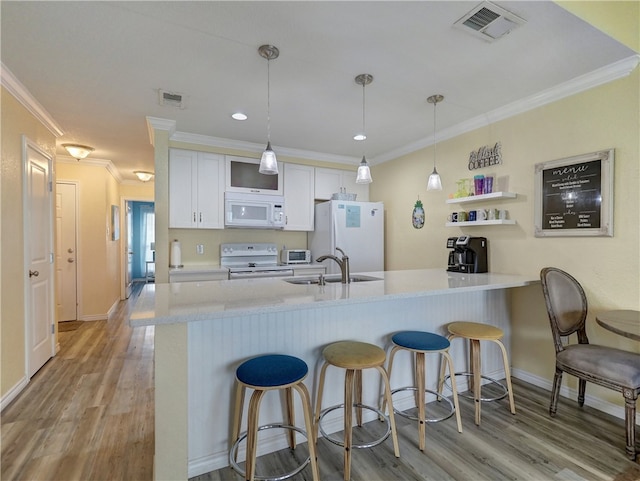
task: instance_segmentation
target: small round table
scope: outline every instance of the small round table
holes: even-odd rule
[[[596,322],[604,328],[622,336],[632,339],[640,341],[640,311],[634,310],[613,310],[609,311],[604,311],[596,314]]]

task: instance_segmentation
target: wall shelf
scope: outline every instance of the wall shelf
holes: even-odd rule
[[[518,194],[509,192],[493,192],[493,193],[459,198],[447,199],[446,202],[448,204],[459,204],[482,201],[498,199],[505,198],[516,198]]]
[[[476,226],[485,225],[515,225],[517,221],[510,219],[504,220],[493,220],[475,221],[453,222],[446,222],[445,226],[448,227]]]

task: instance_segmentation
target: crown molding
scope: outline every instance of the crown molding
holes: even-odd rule
[[[376,157],[376,162],[369,162],[374,165],[395,159],[432,145],[434,140],[441,141],[449,139],[488,125],[557,101],[570,96],[630,75],[640,62],[640,55],[636,54],[558,85],[542,91],[536,94],[511,103],[482,115],[477,116],[454,126],[439,131],[435,139],[433,135],[380,155]]]
[[[148,116],[146,118],[149,137],[151,145],[155,145],[155,130],[167,131],[169,134],[169,139],[175,133],[176,127],[176,121],[174,120],[160,118]]]
[[[123,183],[123,179],[120,173],[111,160],[103,159],[84,159],[79,161],[74,158],[70,156],[58,155],[56,158],[56,163],[61,163],[78,165],[87,166],[94,166],[101,167],[107,170],[114,178],[119,184]]]
[[[171,141],[181,142],[220,148],[239,150],[260,154],[264,151],[265,144],[259,144],[251,142],[235,140],[177,131],[170,138]],[[360,158],[348,156],[344,156],[298,149],[289,148],[272,145],[278,156],[290,157],[310,160],[321,161],[345,164],[356,164],[360,162]]]
[[[59,137],[65,133],[53,118],[28,90],[1,61],[0,63],[0,71],[1,85],[21,104],[45,126],[54,136]]]

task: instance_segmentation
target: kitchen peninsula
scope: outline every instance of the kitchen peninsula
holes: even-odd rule
[[[449,273],[441,269],[428,269],[366,273],[380,279],[366,282],[314,284],[292,284],[281,278],[146,285],[130,318],[131,326],[155,325],[155,406],[156,438],[155,479],[184,479],[228,465],[231,403],[235,369],[240,362],[259,354],[280,352],[305,359],[310,370],[306,383],[313,397],[323,347],[331,342],[348,339],[365,341],[386,347],[392,332],[406,329],[427,330],[444,334],[446,323],[461,320],[492,323],[505,331],[505,346],[510,346],[510,288],[523,287],[538,282],[538,277],[490,273],[484,274]],[[325,405],[339,404],[342,395],[342,380],[328,372],[325,390]],[[282,418],[277,397],[266,396],[261,413],[261,425]],[[483,369],[493,377],[501,378],[500,354],[483,350]],[[283,448],[284,438],[265,438],[258,447],[261,454]],[[365,381],[363,399],[366,404],[377,404],[377,384]],[[458,371],[466,361],[466,350],[463,344],[452,344],[452,353]],[[394,372],[394,386],[410,382],[411,374],[408,370]],[[339,419],[326,417],[325,429],[330,433],[340,429]],[[433,388],[437,367],[432,362],[427,369],[428,387]],[[393,401],[402,404],[403,398]]]

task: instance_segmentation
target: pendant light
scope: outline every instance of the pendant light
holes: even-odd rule
[[[427,190],[442,190],[441,179],[436,169],[436,109],[437,103],[441,102],[445,97],[441,95],[438,94],[428,97],[427,102],[434,104],[434,133],[433,140],[434,138],[433,149],[433,162],[434,166],[433,171],[429,177],[427,186]]]
[[[278,167],[275,152],[272,150],[270,142],[270,68],[269,70],[270,61],[279,57],[279,51],[277,47],[270,45],[263,45],[259,47],[258,51],[260,55],[267,60],[267,133],[268,143],[262,155],[259,168],[260,174],[274,175],[278,175]]]
[[[365,128],[365,86],[369,84],[374,80],[371,74],[361,74],[355,77],[355,81],[358,85],[362,85],[363,91],[362,100],[363,98],[362,117],[362,130],[361,137],[363,141],[366,139]],[[372,179],[369,166],[366,160],[363,146],[363,156],[357,171],[356,183],[361,184],[367,184],[372,182]]]

